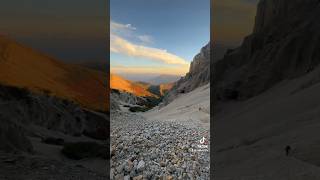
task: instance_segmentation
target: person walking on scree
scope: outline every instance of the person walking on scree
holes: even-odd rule
[[[289,155],[291,148],[288,144],[285,149],[286,153],[286,156],[290,156]]]

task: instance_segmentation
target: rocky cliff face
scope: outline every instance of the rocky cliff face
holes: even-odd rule
[[[26,134],[23,128],[16,123],[6,119],[5,117],[0,116],[1,125],[0,128],[0,150],[7,152],[23,151],[26,152],[33,152],[33,148],[31,142],[27,139]]]
[[[122,109],[119,107],[123,104],[132,105],[136,105],[138,103],[138,99],[141,98],[130,93],[123,92],[118,90],[111,90],[110,97],[110,110],[112,111],[116,111]]]
[[[245,38],[241,46],[227,53],[222,60],[215,63],[213,72],[214,76],[213,80],[214,84],[215,98],[219,100],[229,100],[246,99],[256,95],[275,85],[277,83],[283,80],[298,77],[311,71],[320,63],[320,22],[317,17],[320,17],[320,2],[317,0],[261,0],[258,6],[256,20],[253,33]]]
[[[108,128],[109,130],[108,116],[104,114],[87,110],[72,102],[54,97],[50,96],[32,93],[25,89],[0,85],[0,150],[13,151],[18,150],[29,152],[31,152],[33,148],[27,136],[41,137],[45,138],[46,135],[40,130],[43,128],[56,134],[61,133],[72,136],[82,136],[82,135],[96,139],[101,139],[106,140],[109,133]]]
[[[201,49],[200,53],[195,56],[190,66],[189,72],[187,73],[185,77],[183,77],[175,83],[171,90],[168,93],[164,99],[164,104],[167,104],[177,97],[178,95],[182,93],[186,93],[191,91],[210,82],[210,43],[209,43]]]

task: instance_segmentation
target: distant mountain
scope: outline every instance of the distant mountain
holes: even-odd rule
[[[125,73],[114,73],[126,79],[134,82],[139,82],[137,81],[144,82],[148,82],[149,80],[154,78],[158,76],[159,75],[147,74],[141,74]]]
[[[130,93],[136,96],[153,97],[159,98],[165,94],[167,92],[173,87],[174,83],[165,83],[157,85],[154,85],[147,82],[136,82],[128,80],[119,75],[111,74],[110,83],[110,88],[125,92]]]
[[[169,90],[173,87],[173,83],[169,83],[157,85],[153,85],[146,82],[136,82],[130,81],[118,75],[112,74],[110,76],[110,84],[111,92],[110,96],[111,100],[111,110],[120,110],[122,107],[130,109],[128,110],[133,112],[140,111],[145,111],[149,110],[158,105]]]
[[[168,83],[164,84],[156,85],[151,85],[148,87],[148,91],[152,92],[154,94],[158,95],[160,97],[164,96],[169,90],[171,90],[174,84],[175,83]]]
[[[55,59],[16,42],[13,40],[3,36],[0,36],[0,83],[6,85],[29,89],[34,92],[44,93],[50,95],[59,97],[73,101],[83,106],[91,109],[107,111],[108,110],[107,103],[108,105],[107,92],[107,78],[105,73],[76,65],[65,64]]]
[[[151,84],[156,85],[170,83],[177,81],[181,78],[181,76],[175,75],[167,75],[163,74],[161,75],[160,75],[151,79],[146,81],[147,82]]]
[[[156,95],[148,91],[148,89],[150,85],[145,83],[139,82],[133,82],[126,79],[118,75],[112,74],[110,76],[110,88],[122,91],[133,94],[136,96],[149,96],[153,97],[156,96]]]

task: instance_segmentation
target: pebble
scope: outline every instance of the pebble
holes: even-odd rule
[[[133,180],[143,180],[143,176],[141,175],[135,177],[133,177]]]
[[[138,163],[137,168],[137,170],[140,171],[144,170],[145,166],[145,162],[142,160]]]

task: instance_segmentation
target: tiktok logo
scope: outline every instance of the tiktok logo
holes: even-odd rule
[[[200,152],[203,151],[208,151],[208,140],[204,137],[202,137],[199,142],[201,143],[196,146],[198,147],[196,151]]]
[[[202,137],[202,139],[200,139],[200,144],[204,144],[206,139],[205,137]]]

